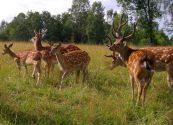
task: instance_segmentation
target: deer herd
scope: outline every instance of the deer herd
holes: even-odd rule
[[[117,31],[113,23],[113,27],[111,32],[113,37],[115,38],[115,42],[113,43],[110,36],[107,36],[111,43],[110,45],[107,45],[108,49],[114,54],[110,55],[105,55],[105,56],[113,59],[111,67],[111,70],[118,66],[122,66],[127,68],[128,70],[131,83],[132,93],[132,100],[134,100],[134,87],[136,82],[138,94],[136,104],[137,106],[141,102],[142,106],[144,105],[146,95],[148,87],[151,81],[153,75],[156,70],[156,72],[163,71],[167,71],[167,75],[168,87],[172,88],[173,84],[173,47],[169,46],[159,47],[160,46],[154,47],[139,48],[135,49],[128,46],[127,43],[135,34],[137,25],[139,21],[139,17],[133,25],[133,29],[132,33],[126,36],[122,34],[122,28],[127,24],[128,20],[123,22],[124,18],[122,13]],[[90,61],[90,57],[88,53],[75,45],[71,44],[60,44],[62,43],[54,44],[50,43],[47,47],[42,45],[42,38],[45,34],[47,30],[40,32],[34,31],[35,35],[31,40],[34,45],[34,49],[23,51],[16,53],[11,50],[12,44],[8,45],[4,44],[3,55],[8,54],[16,62],[19,72],[19,76],[20,74],[21,66],[24,66],[25,70],[25,74],[27,74],[27,65],[34,65],[33,74],[32,72],[32,77],[35,78],[35,74],[37,74],[37,80],[36,85],[40,84],[41,68],[41,59],[45,64],[45,76],[49,77],[50,71],[52,71],[55,64],[58,64],[60,71],[60,90],[61,88],[65,77],[72,72],[75,72],[76,76],[76,83],[80,82],[79,81],[80,72],[84,73],[83,74],[83,83],[88,77],[88,66]],[[142,97],[142,103],[141,101]]]

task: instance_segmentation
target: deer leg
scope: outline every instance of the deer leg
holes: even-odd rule
[[[49,79],[50,70],[52,65],[50,64],[48,64],[47,67],[47,76]]]
[[[19,78],[21,75],[21,67],[22,66],[18,65],[18,72]]]
[[[143,88],[143,96],[142,103],[142,107],[144,107],[144,106],[146,95],[147,90],[151,80],[147,82],[146,83]]]
[[[143,84],[140,80],[138,83],[138,95],[137,99],[136,106],[138,106],[141,99],[141,97],[143,89]]]
[[[170,74],[172,73],[168,73],[167,77],[168,87],[171,88],[172,88],[173,84],[173,75]]]
[[[61,77],[60,84],[60,90],[62,87],[63,81],[66,75],[67,75],[67,71],[63,72]]]
[[[27,65],[24,66],[25,70],[25,78],[28,73]]]
[[[36,79],[35,78],[36,66],[36,64],[34,64],[34,68],[32,74],[32,78]]]
[[[88,80],[88,71],[89,70],[85,69],[83,71],[83,82],[82,80],[83,84],[86,80],[87,78]]]
[[[38,74],[37,79],[36,85],[38,85],[40,83],[40,79],[41,73],[40,63],[39,62],[36,66],[37,76]]]
[[[77,70],[76,73],[76,83],[80,83],[79,82],[80,70]]]
[[[44,76],[46,77],[48,65],[47,62],[44,66]]]
[[[173,69],[173,66],[171,65],[170,64],[167,68],[168,75],[167,78],[168,83],[168,87],[171,88],[173,87],[173,71],[172,73]]]
[[[53,73],[55,65],[53,63],[51,66],[51,72]]]
[[[131,86],[132,91],[131,95],[132,93],[132,99],[134,102],[134,78],[131,74],[130,76]]]
[[[63,73],[64,72],[60,70],[59,77],[60,81],[61,80]]]

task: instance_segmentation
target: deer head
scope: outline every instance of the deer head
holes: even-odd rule
[[[114,59],[113,60],[110,67],[110,70],[112,70],[118,66],[124,66],[124,64],[121,58],[118,53],[114,53],[111,55],[105,55],[105,57],[110,58]]]
[[[47,31],[47,29],[44,29],[46,30],[42,30],[40,33],[40,29],[38,33],[35,29],[34,32],[35,36],[31,39],[31,42],[36,42],[34,41],[40,40],[44,37]]]
[[[54,46],[54,42],[50,41],[48,42],[49,46]]]
[[[4,45],[4,48],[2,54],[3,55],[7,54],[11,52],[10,48],[14,45],[13,44],[12,42],[8,47],[5,43]]]
[[[47,28],[46,30],[42,30],[42,32],[38,31],[40,32],[36,32],[36,30],[34,30],[35,35],[30,41],[34,43],[35,49],[39,51],[43,48],[42,47],[41,41],[43,37],[47,31]]]
[[[58,43],[58,44],[51,46],[50,56],[51,55],[55,55],[57,53],[62,53],[60,51],[61,47],[61,43]]]
[[[132,33],[126,36],[124,35],[126,34],[122,35],[121,36],[121,31],[123,27],[124,26],[126,25],[128,21],[126,21],[122,23],[124,13],[121,17],[119,25],[117,30],[115,30],[114,21],[113,23],[113,27],[112,34],[115,39],[116,39],[114,43],[115,44],[107,45],[110,50],[113,51],[120,52],[124,50],[124,48],[128,47],[127,46],[126,41],[127,41],[133,36],[134,36],[136,29],[137,23],[138,25],[139,17],[136,22],[135,21],[133,25],[133,29]]]

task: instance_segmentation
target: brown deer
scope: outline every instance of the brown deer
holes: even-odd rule
[[[49,53],[51,49],[51,46],[53,45],[46,46],[42,46],[41,39],[42,41],[42,38],[46,32],[48,30],[46,30],[42,32],[38,32],[34,31],[35,35],[35,37],[34,37],[30,40],[34,43],[34,47],[37,51],[41,51],[43,61],[46,63],[45,68],[45,73],[49,75],[51,67],[54,67],[54,64],[58,64],[58,63],[55,56],[54,55],[50,55]],[[62,45],[61,48],[61,50],[60,50],[62,54],[72,51],[79,50],[81,49],[74,45]]]
[[[135,33],[137,24],[139,19],[137,21],[133,26],[133,31],[130,35],[126,36],[121,36],[121,32],[120,34],[122,27],[128,22],[122,23],[123,17],[123,15],[122,15],[119,26],[115,34],[112,30],[112,33],[116,40],[114,44],[109,46],[108,44],[108,46],[111,51],[119,53],[121,58],[123,62],[126,66],[128,70],[130,76],[132,91],[132,99],[134,99],[134,82],[136,82],[138,90],[138,94],[137,103],[135,104],[139,104],[140,99],[141,101],[141,96],[143,95],[142,101],[142,105],[144,105],[147,89],[151,81],[151,79],[153,75],[153,69],[154,65],[153,60],[153,53],[146,51],[148,50],[133,49],[127,46],[126,42],[125,41],[129,40],[134,34]],[[114,26],[114,22],[113,25],[113,29],[115,32]]]
[[[157,72],[167,71],[167,76],[168,86],[170,89],[173,85],[173,72],[172,74],[173,65],[171,61],[173,53],[173,47],[148,47],[144,48],[138,48],[141,50],[146,50],[151,53],[153,53],[155,62],[153,69],[154,68],[153,70]],[[117,67],[117,66],[121,66],[125,67],[125,65],[121,58],[118,54],[113,53],[112,55],[105,55],[105,56],[113,59],[113,60],[111,64],[111,70]],[[110,38],[108,35],[109,39],[110,41]]]
[[[126,67],[125,63],[124,63],[119,54],[116,53],[115,55],[115,53],[111,55],[105,55],[105,57],[112,58],[112,62],[110,68],[110,70],[112,70],[117,67],[119,66]]]
[[[15,61],[18,67],[19,72],[19,76],[20,76],[21,66],[24,66],[25,70],[25,76],[27,73],[27,65],[34,65],[34,69],[32,75],[32,76],[35,80],[35,73],[37,72],[38,77],[37,80],[36,85],[38,85],[40,80],[41,68],[40,70],[41,60],[41,53],[37,51],[33,50],[35,51],[32,50],[24,51],[16,53],[14,53],[10,48],[14,45],[12,44],[14,43],[10,44],[8,47],[5,43],[4,48],[2,53],[3,55],[7,54]]]
[[[73,51],[66,53],[62,54],[61,51],[61,44],[57,44],[59,45],[52,46],[50,53],[51,54],[56,56],[60,69],[60,90],[64,79],[66,75],[74,71],[76,72],[76,82],[77,84],[79,79],[80,73],[81,70],[83,73],[83,81],[84,83],[88,74],[88,70],[87,70],[89,62],[90,62],[90,58],[87,52],[83,51],[84,50],[79,50]]]

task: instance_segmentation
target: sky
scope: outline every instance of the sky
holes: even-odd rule
[[[0,22],[4,20],[8,22],[12,21],[14,17],[15,17],[21,12],[25,13],[25,14],[29,11],[35,11],[39,12],[46,11],[50,12],[53,16],[54,15],[60,14],[64,12],[67,12],[69,8],[71,8],[73,0],[0,0]],[[116,1],[117,0],[88,0],[90,1],[90,5],[92,5],[93,2],[97,1],[101,1],[104,7],[105,7],[105,11],[110,10],[108,9],[113,9],[118,12],[122,11],[121,10],[121,7],[119,7]],[[162,20],[157,20],[158,23],[159,21],[159,29],[162,29],[164,25]]]
[[[53,15],[60,14],[64,12],[67,12],[70,7],[71,9],[72,4],[72,0],[0,0],[1,5],[0,6],[0,23],[3,19],[4,20],[8,22],[9,22],[16,16],[21,12],[25,13],[25,14],[29,11],[39,11],[37,12],[47,11],[51,13]],[[118,12],[120,12],[121,9],[118,6],[116,2],[116,0],[89,0],[91,4],[96,1],[101,1],[106,10],[113,9],[117,11]]]

